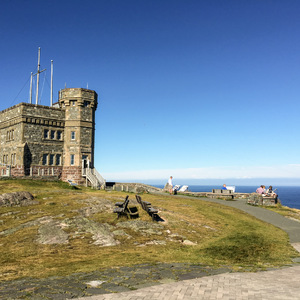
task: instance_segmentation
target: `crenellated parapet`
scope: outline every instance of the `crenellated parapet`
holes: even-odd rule
[[[33,177],[38,176],[56,176],[66,181],[70,179],[80,184],[85,182],[83,175],[83,169],[87,167],[93,168],[94,162],[95,117],[95,113],[98,103],[98,96],[96,92],[92,90],[80,88],[64,88],[59,93],[59,101],[52,106],[46,106],[28,103],[21,103],[13,106],[0,112],[0,176],[14,176],[19,177],[28,175]]]

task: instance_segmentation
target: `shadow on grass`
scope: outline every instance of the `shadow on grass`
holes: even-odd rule
[[[236,233],[218,241],[211,246],[205,249],[204,252],[208,255],[217,259],[221,260],[225,260],[231,263],[254,263],[265,259],[270,260],[272,251],[272,241],[266,241],[264,237],[258,234],[254,233],[249,233],[245,234],[241,233]]]

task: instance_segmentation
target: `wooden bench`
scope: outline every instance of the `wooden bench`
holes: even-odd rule
[[[132,207],[131,209],[128,205],[129,203],[129,197],[128,194],[123,202],[119,202],[115,203],[115,207],[113,211],[113,212],[118,214],[118,218],[122,216],[127,216],[127,218],[129,214],[130,218],[136,218],[140,215],[138,215],[138,211],[136,207]]]
[[[123,207],[128,199],[129,198],[128,194],[123,202],[117,202],[116,201],[115,206],[119,207]]]
[[[129,202],[129,196],[127,196],[124,201],[125,202],[118,202],[114,205],[116,206],[113,211],[113,212],[118,214],[118,218],[124,215],[128,216],[127,215],[127,209]]]
[[[157,218],[158,214],[158,210],[152,207],[150,202],[144,201],[143,201],[139,195],[136,195],[136,199],[137,201],[141,206],[151,217],[153,221]]]
[[[233,194],[233,191],[231,190],[215,189],[212,189],[212,193],[215,193],[222,194],[220,193],[228,195],[229,194]]]
[[[146,204],[151,206],[151,203],[146,201],[142,201],[141,197],[139,195],[135,195],[137,201],[142,207],[142,202],[146,203]]]
[[[234,192],[231,190],[216,189],[212,189],[212,191],[211,193],[207,193],[207,197],[212,198],[217,198],[223,199],[221,198],[232,200],[234,199]]]

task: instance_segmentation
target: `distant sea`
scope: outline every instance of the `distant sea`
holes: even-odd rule
[[[300,209],[300,186],[273,186],[273,191],[276,187],[277,188],[276,192],[282,204],[282,205],[287,206],[291,208],[295,208]],[[221,188],[221,186],[211,185],[190,185],[189,190],[193,192],[209,192],[213,190],[211,189],[217,188]],[[235,186],[236,188],[236,192],[245,193],[250,193],[255,192],[258,187],[259,186]],[[161,185],[154,185],[157,187],[162,188],[165,186]]]

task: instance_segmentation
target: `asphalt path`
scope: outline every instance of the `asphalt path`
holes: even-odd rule
[[[291,244],[296,243],[300,243],[300,221],[294,220],[283,216],[277,213],[262,207],[249,205],[245,199],[234,200],[229,201],[216,199],[202,198],[198,198],[208,202],[211,202],[236,208],[245,212],[261,220],[271,224],[285,231],[289,236],[290,242]],[[193,197],[188,198],[198,199]]]

